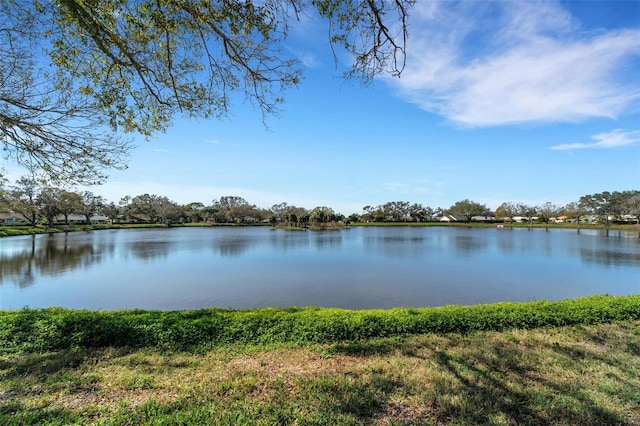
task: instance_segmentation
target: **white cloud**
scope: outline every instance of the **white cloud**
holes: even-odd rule
[[[305,54],[301,56],[300,60],[305,67],[313,69],[319,67],[321,63],[316,55],[312,53],[305,53]]]
[[[640,55],[640,29],[631,29],[593,33],[580,32],[578,25],[567,12],[552,2],[440,2],[418,2],[413,11],[406,69],[400,79],[389,80],[407,100],[425,110],[437,113],[457,123],[470,126],[488,126],[532,122],[572,122],[591,117],[616,117],[640,98],[637,77],[624,72],[625,66]]]
[[[617,129],[607,133],[596,134],[591,138],[597,142],[587,143],[569,143],[554,146],[550,149],[557,150],[586,149],[591,148],[612,148],[638,144],[640,144],[640,130],[636,131],[625,132],[621,129]]]
[[[213,139],[208,139],[204,141],[205,143],[209,144],[218,145],[220,143],[219,140]]]

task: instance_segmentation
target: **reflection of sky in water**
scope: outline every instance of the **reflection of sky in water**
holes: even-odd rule
[[[426,227],[422,228],[401,227],[359,228],[324,232],[271,230],[266,227],[228,227],[119,230],[9,238],[0,239],[0,308],[15,309],[25,306],[59,306],[94,309],[142,308],[177,309],[213,306],[240,308],[263,306],[311,305],[362,308],[488,303],[498,301],[556,300],[599,293],[628,294],[640,292],[640,240],[635,233],[566,230]]]

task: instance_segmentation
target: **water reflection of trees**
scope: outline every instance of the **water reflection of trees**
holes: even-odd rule
[[[169,254],[172,243],[168,241],[136,241],[130,243],[128,248],[132,255],[137,259],[147,261],[162,258],[166,258]]]
[[[309,246],[310,242],[309,236],[309,232],[301,231],[286,231],[282,232],[276,231],[278,232],[272,232],[269,238],[270,247],[279,251],[295,251]]]
[[[580,249],[580,255],[582,260],[588,263],[591,263],[608,266],[627,266],[638,267],[640,264],[640,253],[630,253],[607,250],[603,250],[585,249]]]
[[[456,251],[461,252],[459,253],[469,254],[480,251],[487,248],[488,244],[487,239],[470,236],[455,236],[455,245]]]
[[[314,240],[316,247],[322,250],[329,249],[334,249],[339,247],[342,245],[343,239],[342,235],[333,235],[326,234],[322,235],[318,235]]]
[[[239,237],[234,238],[227,238],[219,240],[214,240],[213,249],[219,254],[224,257],[233,257],[240,256],[248,250],[250,246],[254,245],[257,242],[251,238]]]
[[[504,255],[519,255],[533,253],[543,253],[548,256],[552,255],[556,252],[566,251],[568,248],[569,241],[565,239],[559,240],[563,236],[557,232],[549,233],[549,230],[535,229],[531,228],[514,230],[513,228],[506,228],[501,230],[496,231],[496,246]]]
[[[271,249],[281,251],[294,251],[305,247],[309,245],[309,238],[307,232],[299,231],[275,231],[266,236],[257,236],[254,234],[235,235],[213,240],[212,245],[213,251],[223,257],[237,257],[245,254],[248,250],[257,248],[263,245],[265,245]]]
[[[96,254],[96,250],[102,254],[115,251],[113,245],[103,245],[96,249],[92,242],[71,242],[66,235],[62,238],[51,235],[43,238],[32,237],[30,243],[21,250],[8,254],[0,254],[0,284],[12,282],[21,287],[26,287],[32,285],[38,276],[49,276],[58,274],[62,272],[92,265],[101,261],[103,257]]]
[[[395,244],[416,243],[421,243],[426,240],[424,237],[418,237],[400,236],[394,235],[396,236],[367,236],[363,238],[365,246],[384,246],[382,245],[397,243]]]
[[[428,240],[424,237],[416,236],[386,235],[388,236],[380,236],[364,237],[363,242],[366,249],[376,251],[388,257],[403,258],[414,258],[423,256],[429,248],[427,244]]]

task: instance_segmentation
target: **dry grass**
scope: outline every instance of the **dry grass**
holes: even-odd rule
[[[419,424],[605,424],[640,425],[640,321],[627,323],[503,332],[488,332],[471,335],[429,335],[338,344],[276,349],[231,348],[203,353],[165,352],[153,349],[139,350],[109,349],[0,356],[0,424],[92,423],[135,424],[334,424],[410,425]]]

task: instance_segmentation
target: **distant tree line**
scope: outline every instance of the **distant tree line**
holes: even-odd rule
[[[366,222],[424,222],[445,220],[461,222],[482,221],[509,221],[519,219],[527,222],[578,221],[587,217],[590,222],[609,223],[613,221],[640,222],[640,191],[636,190],[607,192],[585,195],[578,200],[562,206],[549,202],[539,205],[508,202],[502,203],[494,212],[484,204],[467,199],[459,201],[447,208],[435,208],[405,201],[392,201],[377,206],[365,205],[360,213],[354,213],[346,217],[325,206],[318,206],[310,210],[283,202],[267,208],[260,208],[239,196],[222,196],[207,205],[198,201],[181,205],[164,196],[147,194],[123,197],[117,204],[89,191],[75,191],[49,185],[31,177],[21,177],[11,184],[0,175],[0,213],[11,213],[20,215],[28,225],[34,226],[41,222],[53,227],[57,223],[69,224],[71,216],[88,224],[98,215],[112,223],[146,222],[167,224],[192,223],[248,224],[267,223],[276,226],[303,227],[315,224],[324,225],[339,223]]]
[[[612,221],[634,222],[638,223],[640,219],[640,191],[636,190],[619,191],[610,192],[606,191],[600,193],[584,195],[577,201],[561,206],[548,202],[538,206],[529,205],[521,203],[513,203],[507,202],[500,205],[496,210],[495,215],[497,219],[513,218],[517,216],[524,217],[529,221],[548,222],[553,219],[562,218],[563,221],[577,221],[585,218],[592,222],[603,222],[607,224]]]
[[[224,196],[213,200],[208,206],[198,201],[181,205],[164,196],[148,194],[123,197],[117,204],[89,191],[75,191],[52,186],[30,177],[21,177],[10,185],[0,174],[0,213],[11,213],[19,215],[28,224],[34,226],[42,222],[50,226],[60,223],[70,224],[70,217],[81,218],[83,223],[90,224],[93,218],[100,216],[112,223],[146,222],[151,223],[200,223],[243,224],[268,223],[278,225],[304,227],[310,224],[327,224],[347,221],[343,215],[337,214],[331,207],[319,206],[310,210],[283,203],[273,205],[270,209],[260,208],[239,196]]]

